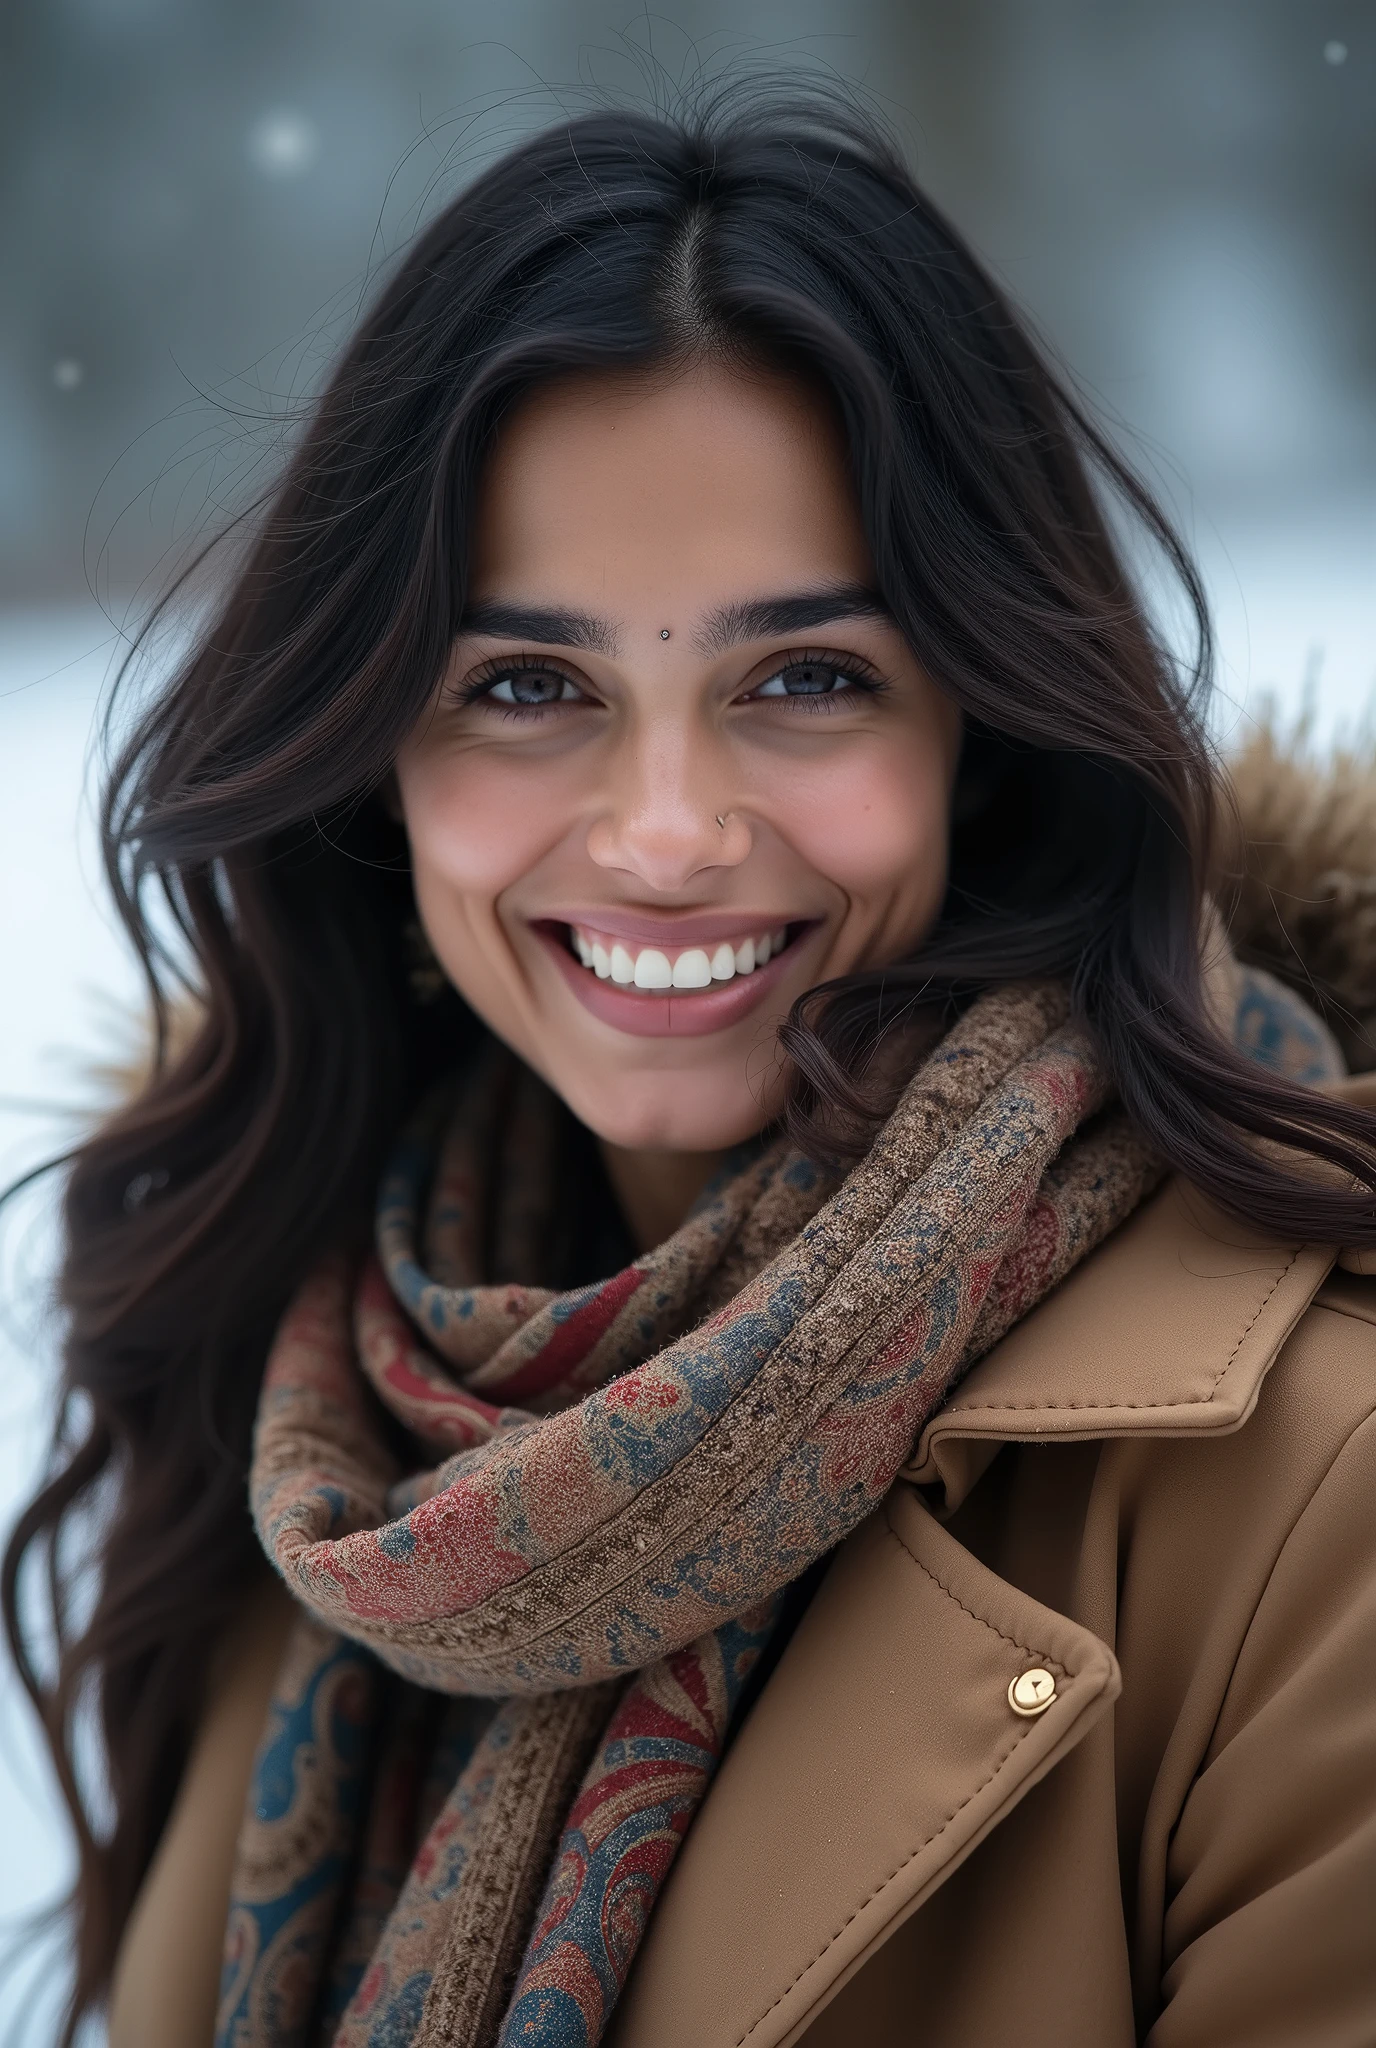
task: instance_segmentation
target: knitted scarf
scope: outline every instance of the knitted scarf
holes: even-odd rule
[[[918,1069],[865,1159],[838,1186],[780,1139],[740,1154],[668,1242],[600,1282],[561,1294],[532,1283],[549,1237],[549,1134],[558,1105],[523,1069],[478,1068],[465,1087],[430,1104],[405,1136],[382,1188],[375,1255],[358,1274],[331,1257],[309,1278],[284,1319],[267,1365],[251,1469],[252,1506],[262,1543],[301,1605],[258,1756],[234,1874],[217,2037],[220,2048],[515,2048],[589,2048],[601,2038],[668,1870],[722,1756],[742,1689],[776,1623],[783,1590],[839,1544],[884,1497],[926,1421],[961,1374],[1139,1203],[1161,1171],[1115,1104],[1093,1047],[1054,985],[982,996]]]

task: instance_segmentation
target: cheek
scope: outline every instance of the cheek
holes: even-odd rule
[[[794,846],[822,873],[844,890],[854,904],[883,918],[929,915],[944,889],[949,823],[949,766],[945,750],[931,745],[918,749],[891,745],[858,750],[850,762],[836,763],[816,787],[790,790],[785,828]]]
[[[398,761],[397,780],[417,883],[429,896],[438,890],[468,898],[492,900],[532,868],[559,832],[558,807],[547,800],[532,802],[529,775],[521,777],[519,794],[500,759],[403,757]]]

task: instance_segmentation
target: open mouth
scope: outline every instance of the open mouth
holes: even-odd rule
[[[671,943],[662,925],[652,938],[635,937],[635,920],[617,916],[621,931],[607,932],[585,918],[533,920],[532,927],[563,981],[584,1009],[608,1026],[636,1037],[698,1037],[734,1027],[769,1003],[790,969],[795,950],[819,939],[821,919],[760,924],[723,932],[724,918],[717,916],[683,919],[682,943]]]
[[[716,988],[751,975],[785,951],[796,928],[785,924],[749,935],[734,943],[724,939],[713,946],[657,947],[616,938],[580,924],[566,926],[568,949],[585,970],[622,988],[662,994],[667,991],[688,993]]]

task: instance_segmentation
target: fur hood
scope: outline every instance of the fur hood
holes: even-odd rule
[[[1227,765],[1236,829],[1233,857],[1224,863],[1219,895],[1232,946],[1241,960],[1270,972],[1319,1010],[1354,1072],[1376,1068],[1376,757],[1340,751],[1321,761],[1305,754],[1302,734],[1286,738],[1266,726]]]

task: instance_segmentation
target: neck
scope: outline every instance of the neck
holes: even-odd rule
[[[698,1195],[725,1158],[724,1152],[691,1153],[664,1151],[628,1150],[601,1140],[600,1148],[607,1174],[637,1249],[644,1252],[663,1242],[682,1224]]]

